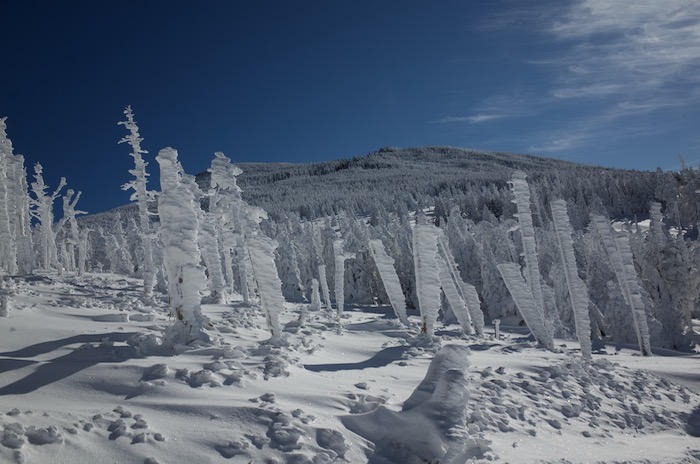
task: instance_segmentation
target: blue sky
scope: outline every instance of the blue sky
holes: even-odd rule
[[[128,202],[128,194],[119,190],[132,164],[127,145],[117,145],[125,130],[119,125],[125,105],[132,105],[149,153],[151,178],[157,178],[156,152],[167,145],[178,149],[184,168],[192,174],[207,169],[214,151],[223,151],[236,162],[261,161],[312,162],[366,154],[383,146],[447,145],[550,156],[589,164],[636,169],[678,169],[680,153],[691,167],[700,161],[700,2],[693,0],[636,1],[588,0],[485,0],[221,1],[7,1],[0,6],[3,19],[3,71],[0,77],[0,116],[7,116],[8,132],[17,153],[25,154],[29,165],[40,160],[51,186],[65,175],[71,188],[84,191],[79,207],[94,213]]]

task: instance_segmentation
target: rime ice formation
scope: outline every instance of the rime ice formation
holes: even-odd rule
[[[591,331],[589,313],[590,301],[585,283],[579,277],[573,248],[572,233],[566,208],[566,202],[562,200],[555,200],[551,204],[553,219],[565,275],[575,320],[576,334],[580,344],[583,357],[587,360],[591,361]]]
[[[652,356],[649,331],[644,303],[638,281],[638,277],[634,264],[628,236],[623,233],[613,234],[608,220],[601,216],[593,215],[592,220],[601,238],[624,298],[631,310],[634,323],[634,327],[642,354],[646,356]]]
[[[401,285],[394,266],[394,260],[388,256],[381,240],[370,240],[369,244],[373,259],[378,269],[381,279],[394,311],[399,320],[405,325],[410,325],[406,313],[406,308],[405,297],[401,288]]]
[[[183,171],[177,156],[177,151],[171,148],[164,148],[158,154],[156,159],[160,167],[160,181],[162,191],[159,198],[158,209],[161,224],[159,234],[163,247],[163,259],[167,276],[171,310],[176,319],[168,338],[168,343],[179,344],[188,344],[194,341],[209,339],[204,332],[206,322],[201,311],[201,296],[206,288],[206,278],[203,267],[199,264],[201,256],[197,240],[199,227],[194,196],[186,184],[182,182]]]
[[[416,291],[421,315],[422,333],[426,333],[430,336],[434,335],[435,325],[440,305],[440,285],[438,265],[436,259],[438,250],[437,243],[441,230],[432,225],[424,224],[416,224],[413,229],[413,253],[416,281]]]

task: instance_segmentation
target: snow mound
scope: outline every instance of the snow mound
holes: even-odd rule
[[[454,345],[446,345],[437,354],[429,366],[427,374],[414,393],[405,403],[401,412],[394,412],[382,405],[369,414],[342,417],[342,422],[347,428],[374,443],[374,453],[391,462],[409,464],[431,462],[465,462],[469,458],[481,458],[489,448],[483,439],[470,437],[467,428],[467,404],[469,397],[466,374],[469,351],[466,347]]]

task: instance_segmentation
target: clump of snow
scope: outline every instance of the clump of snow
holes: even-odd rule
[[[346,427],[375,444],[375,453],[392,462],[415,463],[436,462],[444,458],[448,450],[450,462],[457,462],[456,459],[481,458],[488,449],[484,442],[470,437],[467,425],[467,405],[469,394],[465,372],[468,366],[469,349],[463,346],[446,345],[434,358],[425,377],[408,400],[404,404],[401,412],[394,412],[383,406],[368,414],[357,416],[347,416],[341,419]]]

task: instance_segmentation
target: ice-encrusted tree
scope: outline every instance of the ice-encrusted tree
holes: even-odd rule
[[[650,229],[645,239],[636,238],[633,250],[638,265],[641,282],[649,297],[654,309],[654,316],[662,325],[663,340],[655,340],[664,346],[675,349],[686,348],[692,344],[690,337],[692,333],[692,308],[697,295],[697,289],[700,282],[700,275],[693,269],[690,252],[693,246],[693,241],[685,241],[681,234],[673,239],[663,225],[664,219],[661,209],[661,204],[652,201],[650,209],[651,220]]]
[[[332,311],[330,292],[327,276],[327,270],[321,250],[319,234],[319,228],[313,223],[308,223],[305,229],[305,233],[307,238],[309,259],[309,265],[311,272],[315,272],[318,277],[318,281],[320,285],[320,293],[325,311],[328,312]]]
[[[439,228],[429,224],[416,224],[413,229],[413,253],[416,281],[416,289],[421,317],[421,332],[430,336],[434,335],[435,324],[440,306],[440,300],[441,290],[438,265],[436,259],[438,251],[438,239],[442,232]]]
[[[311,282],[311,300],[309,308],[310,311],[319,311],[321,308],[321,302],[319,288],[319,283],[317,279],[313,278]]]
[[[141,238],[143,249],[143,261],[138,264],[142,271],[144,280],[143,297],[144,301],[153,302],[153,292],[156,282],[156,270],[153,259],[153,238],[148,204],[154,197],[153,192],[147,189],[147,182],[148,174],[146,170],[148,163],[142,157],[148,152],[141,147],[142,138],[139,133],[139,129],[130,105],[123,111],[127,119],[118,123],[128,130],[129,134],[120,140],[119,143],[128,143],[132,149],[131,155],[134,159],[134,168],[128,171],[135,177],[132,181],[125,183],[121,188],[125,190],[132,189],[131,201],[136,201],[138,206],[139,220],[141,231]]]
[[[335,269],[334,276],[334,285],[336,305],[336,318],[339,322],[344,309],[345,293],[345,261],[349,259],[355,258],[355,254],[346,252],[344,250],[344,241],[340,239],[333,240],[333,249]]]
[[[610,222],[604,217],[600,215],[593,215],[591,219],[601,238],[624,298],[631,310],[634,328],[642,355],[647,356],[652,356],[649,330],[645,308],[637,273],[634,266],[633,258],[627,234],[622,232],[613,234]]]
[[[523,253],[525,260],[525,267],[522,271],[517,264],[511,263],[498,264],[497,268],[502,277],[526,324],[539,343],[549,348],[553,348],[553,337],[547,327],[545,319],[545,302],[542,289],[535,236],[530,204],[530,192],[525,173],[521,171],[515,171],[510,182],[511,188],[515,197],[514,202],[517,207],[518,228],[522,239]]]
[[[530,196],[531,196],[526,174],[521,171],[515,171],[510,181],[511,188],[515,197],[514,202],[517,207],[517,212],[518,224],[522,241],[523,251],[525,262],[525,270],[524,274],[532,296],[537,306],[538,310],[544,311],[544,300],[541,285],[541,275],[539,267],[536,242],[531,210]]]
[[[572,232],[567,212],[567,206],[565,200],[556,200],[551,203],[552,215],[566,281],[573,310],[576,333],[584,359],[591,360],[591,333],[589,312],[590,300],[586,285],[579,276],[573,248]]]
[[[248,257],[244,250],[246,231],[246,224],[242,214],[243,202],[240,188],[237,184],[237,177],[242,173],[241,169],[231,163],[230,159],[221,152],[216,152],[210,166],[212,195],[210,201],[210,210],[215,216],[221,231],[222,246],[224,261],[224,272],[230,288],[238,280],[238,289],[246,304],[250,304],[250,296],[247,279],[247,264]]]
[[[104,256],[107,260],[107,271],[117,274],[124,275],[130,275],[133,271],[131,260],[128,258],[127,251],[122,246],[116,235],[105,230],[100,226],[98,226],[98,235],[102,238],[105,245],[105,252]]]
[[[318,269],[319,280],[325,308],[325,311],[330,312],[332,309],[330,294],[330,290],[328,284],[326,268],[326,265],[320,262],[317,267]]]
[[[514,263],[504,263],[496,265],[525,322],[537,342],[549,348],[553,348],[553,339],[546,326],[543,313],[538,307],[530,291],[529,285],[522,275],[520,266]]]
[[[223,240],[224,254],[235,252],[238,264],[240,284],[244,291],[248,291],[246,260],[250,260],[252,276],[260,298],[260,304],[273,338],[278,339],[282,334],[278,316],[284,308],[281,283],[275,261],[275,250],[278,246],[278,242],[261,234],[259,225],[262,220],[267,219],[267,213],[260,208],[251,206],[242,200],[236,178],[242,171],[231,163],[223,153],[217,152],[209,170],[211,174],[211,185],[213,190],[210,205],[213,217],[221,222],[221,227],[234,232]],[[228,268],[230,260],[225,264]]]
[[[438,240],[439,259],[441,273],[441,281],[443,289],[453,311],[463,329],[466,334],[471,334],[475,332],[477,336],[482,336],[484,325],[483,313],[481,312],[479,299],[475,287],[463,281],[460,274],[454,257],[445,236],[441,236]],[[449,291],[452,295],[447,295]]]
[[[0,118],[0,270],[10,274],[15,274],[17,271],[17,250],[15,238],[11,226],[11,217],[9,209],[11,200],[10,186],[11,182],[9,160],[12,156],[12,145],[6,134],[5,118]]]
[[[288,229],[285,225],[281,225],[281,229],[277,236],[279,245],[276,251],[276,259],[283,287],[282,288],[283,295],[287,301],[296,302],[304,302],[304,292],[301,280],[296,249],[294,244],[291,239]]]
[[[81,196],[81,191],[75,193],[73,189],[68,189],[62,200],[63,214],[56,227],[56,235],[60,233],[63,227],[67,224],[68,229],[65,235],[67,236],[66,243],[66,247],[67,261],[64,265],[67,271],[78,271],[76,261],[76,250],[80,251],[81,242],[79,228],[76,217],[78,215],[88,214],[84,211],[76,210],[75,208]]]
[[[34,266],[34,253],[31,227],[30,200],[24,159],[22,155],[7,156],[8,168],[8,177],[14,181],[8,184],[8,207],[10,218],[10,222],[15,243],[18,271],[24,274],[32,273]],[[10,144],[10,150],[6,153],[12,155]],[[2,130],[0,130],[0,138],[2,138]]]
[[[78,248],[77,269],[78,275],[82,275],[86,270],[86,263],[88,254],[89,240],[89,235],[92,230],[88,228],[79,229],[79,238],[80,244]]]
[[[204,331],[206,321],[201,311],[201,296],[207,286],[204,269],[200,264],[201,255],[197,242],[199,225],[196,209],[200,207],[195,201],[195,196],[182,178],[185,174],[178,160],[177,151],[171,147],[160,150],[156,158],[160,168],[160,176],[161,192],[158,203],[158,212],[160,220],[160,239],[163,245],[163,260],[167,277],[171,311],[176,319],[167,336],[167,344],[187,344],[197,341],[208,341],[208,337]]]
[[[406,301],[405,296],[402,291],[400,282],[394,266],[394,259],[387,254],[382,241],[378,239],[369,241],[369,247],[376,266],[377,266],[385,290],[395,313],[400,322],[407,326],[411,325],[407,316]]]
[[[206,302],[214,304],[224,303],[225,298],[225,280],[221,263],[219,232],[220,228],[218,223],[221,217],[212,211],[214,205],[213,198],[216,192],[211,189],[206,194],[200,189],[193,176],[184,176],[183,180],[193,194],[197,204],[207,204],[207,212],[201,208],[194,208],[198,218],[198,246],[201,252],[202,259],[205,265],[208,278],[207,283],[209,291]]]
[[[207,301],[214,304],[219,304],[225,301],[226,288],[219,249],[219,244],[217,226],[216,222],[211,217],[212,215],[200,210],[196,212],[200,215],[199,244],[207,271],[208,279],[209,295]]]
[[[246,238],[246,248],[250,257],[255,281],[260,297],[260,305],[273,338],[280,338],[282,333],[279,321],[279,316],[284,308],[284,299],[282,295],[281,282],[278,275],[273,252],[278,245],[276,241],[267,237],[257,235]]]
[[[46,184],[43,177],[43,169],[40,163],[36,163],[34,170],[35,181],[31,183],[31,190],[34,195],[30,200],[30,204],[32,208],[31,213],[39,222],[38,229],[38,233],[40,249],[37,261],[39,266],[47,269],[53,267],[59,270],[58,253],[54,230],[54,225],[53,202],[60,196],[60,192],[66,184],[66,179],[62,177],[57,188],[50,194],[47,193],[48,186]]]
[[[438,267],[440,284],[447,304],[452,313],[457,319],[463,332],[468,335],[472,335],[474,332],[466,305],[457,288],[456,283],[453,279],[448,265],[442,256],[437,256],[436,260]]]

